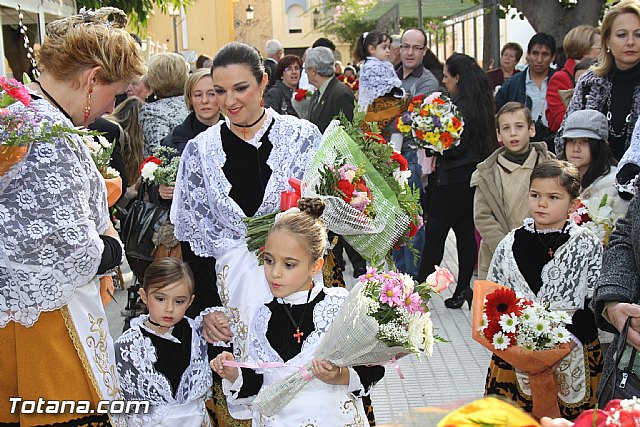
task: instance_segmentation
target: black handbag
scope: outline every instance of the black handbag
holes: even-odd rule
[[[626,322],[620,335],[614,355],[614,367],[605,378],[604,375],[601,380],[605,383],[601,388],[598,398],[598,408],[605,408],[608,402],[613,399],[628,399],[634,396],[640,396],[640,380],[637,375],[633,370],[633,367],[637,351],[633,347],[629,361],[625,366],[620,367],[620,362],[626,347],[626,342],[629,325],[632,317],[629,317]]]
[[[144,200],[144,194],[149,191],[147,184],[142,184],[137,199],[134,199],[127,207],[127,211],[120,234],[125,248],[125,253],[128,258],[133,258],[146,261],[153,261],[154,258],[153,253],[155,246],[153,239],[154,234],[160,226],[169,220],[169,208]]]

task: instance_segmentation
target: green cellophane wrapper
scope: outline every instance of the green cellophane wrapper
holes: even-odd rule
[[[405,234],[409,226],[410,220],[408,216],[399,205],[395,194],[357,145],[340,125],[338,121],[333,121],[326,130],[317,153],[306,169],[303,180],[302,197],[316,197],[322,199],[326,206],[322,217],[331,231],[344,237],[346,241],[366,259],[383,260],[397,241]],[[315,188],[321,181],[320,172],[325,164],[333,164],[339,158],[342,162],[364,167],[364,179],[373,196],[373,204],[375,208],[375,217],[371,218],[343,201],[340,197],[317,194]]]

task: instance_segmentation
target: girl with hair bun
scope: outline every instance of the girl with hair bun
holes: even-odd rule
[[[234,402],[250,404],[262,387],[289,375],[301,366],[311,362],[313,379],[279,412],[271,417],[262,416],[256,409],[253,413],[253,426],[334,425],[364,425],[367,419],[361,397],[369,393],[370,387],[382,378],[384,371],[382,366],[341,368],[323,360],[312,360],[316,349],[348,294],[344,288],[326,288],[312,278],[322,269],[327,242],[327,228],[320,216],[324,209],[324,203],[318,199],[301,199],[298,204],[299,209],[287,211],[276,219],[265,244],[264,261],[264,272],[272,297],[270,301],[257,308],[249,332],[249,363],[284,362],[288,367],[250,369],[225,366],[224,362],[236,360],[230,352],[223,352],[211,362],[212,369],[223,378],[223,388],[230,403]]]

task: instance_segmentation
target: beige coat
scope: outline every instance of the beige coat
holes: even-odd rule
[[[478,278],[482,280],[486,278],[491,259],[496,248],[500,242],[512,229],[521,226],[524,218],[528,216],[528,194],[529,178],[534,166],[541,162],[556,157],[548,151],[544,142],[532,142],[533,151],[522,166],[507,161],[502,154],[507,150],[503,147],[498,149],[484,161],[479,163],[471,178],[470,185],[476,188],[474,199],[474,219],[475,225],[482,238],[479,251],[478,270]]]

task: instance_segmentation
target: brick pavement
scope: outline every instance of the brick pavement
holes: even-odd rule
[[[491,353],[471,339],[471,314],[465,303],[462,309],[452,310],[444,307],[444,299],[451,295],[452,290],[445,290],[442,298],[433,298],[432,316],[436,333],[448,341],[447,343],[436,343],[432,356],[419,360],[414,356],[408,356],[398,361],[405,378],[401,381],[394,367],[388,366],[385,377],[373,389],[372,398],[378,424],[388,423],[405,417],[411,409],[427,406],[444,406],[453,405],[482,397],[485,377]],[[107,308],[107,315],[112,336],[116,337],[121,334],[124,320],[119,311],[126,305],[127,292],[118,289],[115,295],[118,302],[110,304]],[[457,258],[455,246],[455,238],[450,234],[445,250],[445,256],[442,264],[457,276]],[[131,275],[125,272],[125,281],[130,280]],[[345,272],[345,277],[350,277],[351,269]]]

